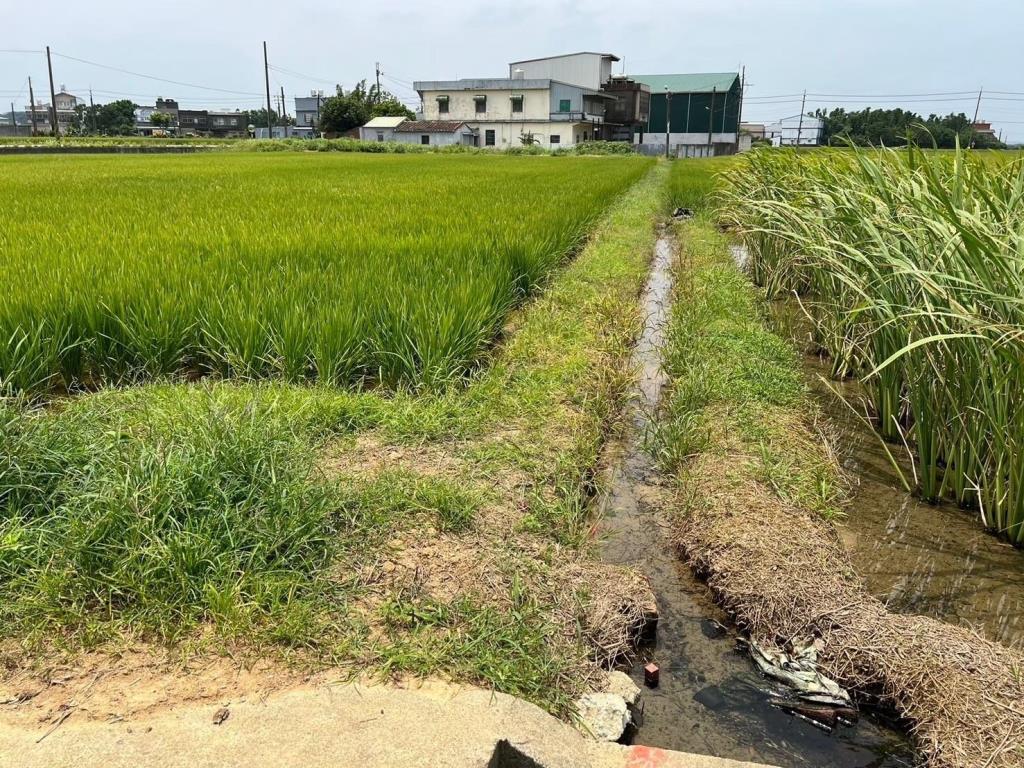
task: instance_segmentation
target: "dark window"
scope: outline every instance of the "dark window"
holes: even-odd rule
[[[586,141],[588,140],[588,133],[585,131],[583,134],[583,140]]]
[[[475,112],[479,114],[486,112],[487,106],[487,96],[477,96],[474,98],[475,104]]]
[[[377,135],[377,140],[378,142],[382,142],[386,139],[383,132],[377,132],[376,137]]]
[[[485,130],[485,146],[495,146],[495,132],[493,129]]]
[[[430,136],[428,135],[421,135],[421,145],[429,145],[430,143]]]
[[[438,109],[439,113],[443,114],[447,114],[449,111],[449,97],[446,95],[437,97]]]
[[[559,111],[564,113],[571,111],[571,100],[567,99],[562,99],[559,103]]]
[[[511,97],[511,111],[514,113],[519,113],[523,112],[523,107],[524,97],[521,95],[515,95]]]
[[[554,134],[553,133],[550,137],[550,143],[553,144],[560,144],[560,135]]]

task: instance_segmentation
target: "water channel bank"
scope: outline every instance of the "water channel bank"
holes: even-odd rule
[[[605,456],[607,493],[601,503],[599,532],[604,560],[633,566],[647,576],[657,597],[660,617],[656,641],[643,648],[630,673],[642,685],[644,664],[651,660],[661,666],[660,687],[645,690],[643,720],[633,735],[635,743],[786,766],[906,766],[915,764],[914,752],[903,735],[865,716],[853,727],[840,726],[830,734],[771,705],[772,696],[786,696],[787,690],[759,675],[749,657],[740,649],[728,615],[713,603],[709,589],[677,557],[672,545],[665,506],[671,502],[666,484],[643,446],[667,379],[661,360],[672,292],[673,240],[663,231],[657,242],[650,278],[641,300],[646,322],[633,354],[639,375],[630,410],[630,432],[610,446]]]
[[[914,462],[904,446],[885,445],[871,426],[860,381],[831,381],[828,364],[815,354],[805,353],[802,362],[806,383],[836,436],[836,451],[851,484],[851,495],[837,528],[857,572],[862,576],[868,591],[897,613],[928,615],[945,622],[975,629],[983,636],[1018,650],[1024,647],[1024,553],[984,530],[976,510],[963,510],[948,502],[930,505],[905,489],[914,485]],[[801,352],[811,349],[809,322],[795,300],[772,301],[769,311],[772,328],[792,341]]]

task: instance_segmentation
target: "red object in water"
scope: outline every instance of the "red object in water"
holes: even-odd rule
[[[657,687],[659,683],[660,669],[658,665],[654,663],[649,663],[644,668],[644,677],[646,685],[652,688]]]

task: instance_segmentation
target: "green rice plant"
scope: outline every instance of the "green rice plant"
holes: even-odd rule
[[[865,380],[879,430],[889,440],[906,442],[915,449],[918,490],[929,501],[949,497],[966,506],[978,506],[985,526],[1024,546],[1024,402],[1024,162],[1019,157],[983,156],[962,150],[951,153],[926,152],[912,147],[908,151],[876,150],[813,153],[753,152],[725,179],[724,210],[750,246],[754,279],[773,296],[795,292],[816,326],[820,344],[834,356],[834,373],[861,375]]]
[[[440,386],[472,370],[510,312],[583,241],[595,217],[651,164],[640,158],[527,158],[468,156],[375,156],[287,152],[273,154],[224,152],[204,155],[128,157],[0,157],[0,283],[0,337],[8,342],[0,353],[0,393],[47,393],[176,375],[321,380],[333,384]]]

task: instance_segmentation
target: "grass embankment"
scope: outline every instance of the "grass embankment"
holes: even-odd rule
[[[514,308],[555,270],[616,196],[646,171],[648,163],[638,158],[540,159],[463,157],[267,156],[227,153],[210,156],[7,158],[0,165],[0,196],[6,201],[0,223],[0,339],[0,394],[73,390],[175,375],[312,380],[345,385],[359,382],[439,384],[469,371]],[[61,212],[59,229],[50,222],[55,208]]]
[[[149,385],[83,395],[42,411],[13,405],[3,412],[0,484],[0,630],[16,660],[54,648],[117,647],[130,639],[276,653],[285,650],[310,663],[343,665],[359,672],[437,674],[488,685],[564,713],[603,655],[618,651],[645,593],[635,575],[592,562],[585,552],[586,510],[599,448],[628,381],[628,350],[639,321],[637,303],[654,237],[651,218],[662,208],[665,168],[658,167],[626,192],[606,214],[577,258],[560,270],[535,300],[510,316],[503,344],[466,385],[421,393],[350,392],[323,386],[213,382]]]
[[[878,698],[908,720],[921,750],[932,766],[1017,766],[1023,758],[1024,716],[1017,705],[1024,693],[1024,658],[965,629],[922,617],[894,615],[866,592],[828,520],[842,511],[843,480],[802,379],[796,351],[766,328],[762,295],[733,264],[726,236],[717,230],[712,212],[677,226],[681,249],[666,366],[674,384],[656,440],[664,464],[678,481],[678,541],[684,556],[709,585],[740,626],[765,643],[805,642],[819,638],[823,671],[855,691]],[[708,169],[675,164],[676,188],[692,184],[686,175],[696,170],[693,189],[706,189]]]

